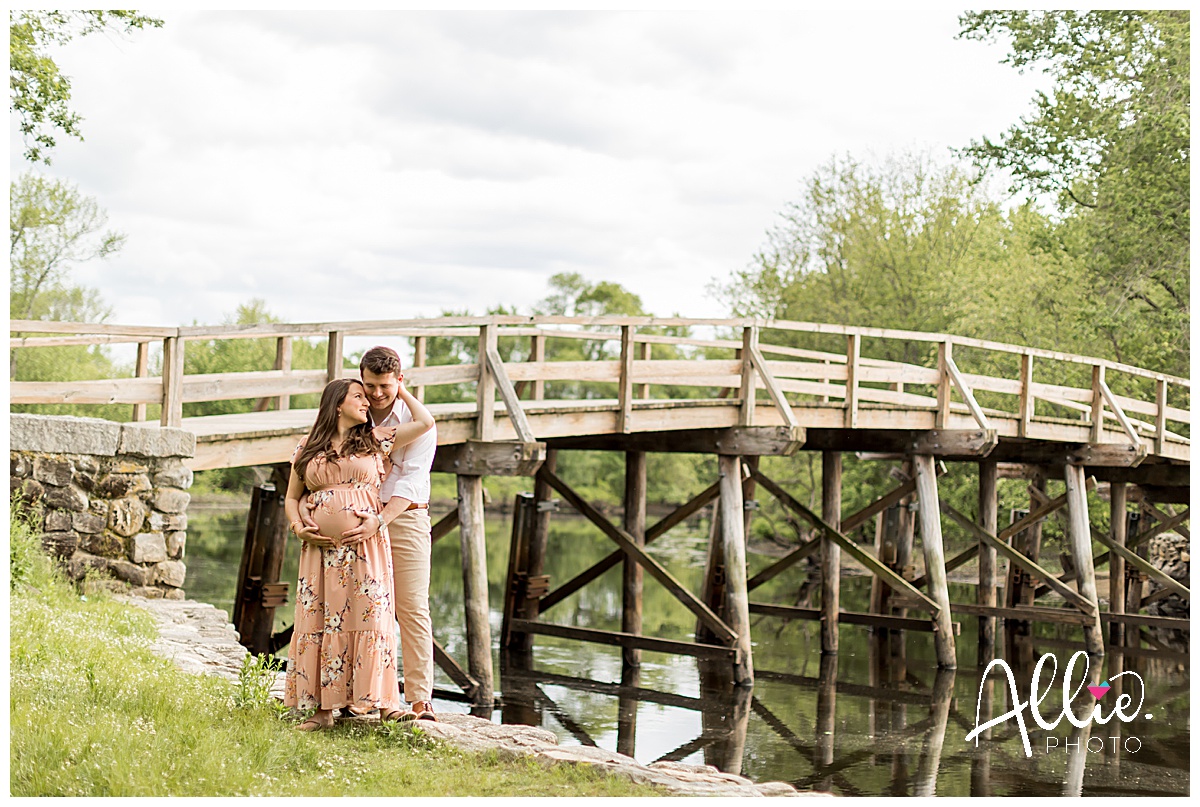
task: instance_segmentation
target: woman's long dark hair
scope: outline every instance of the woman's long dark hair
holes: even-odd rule
[[[339,451],[335,452],[332,447],[332,441],[338,431],[338,407],[345,401],[352,385],[363,386],[358,379],[335,379],[323,389],[316,420],[309,433],[305,445],[293,463],[293,468],[303,481],[307,463],[323,451],[328,462],[354,454],[365,455],[381,451],[382,447],[367,423],[357,424],[351,428]]]

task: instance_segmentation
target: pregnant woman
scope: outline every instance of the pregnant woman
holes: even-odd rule
[[[334,709],[353,707],[357,713],[379,708],[381,721],[401,718],[398,683],[391,553],[388,537],[380,520],[380,484],[387,470],[391,450],[409,444],[435,425],[427,409],[402,387],[398,391],[415,418],[393,430],[371,430],[368,425],[369,403],[362,385],[357,379],[338,379],[325,386],[314,426],[297,447],[284,507],[293,531],[302,539],[294,628],[288,656],[284,703],[302,710],[316,709],[312,716],[296,728],[305,732],[331,727]],[[356,543],[343,541],[342,533],[370,519],[377,521],[375,531]],[[317,528],[305,527],[300,519],[300,499],[306,492]]]

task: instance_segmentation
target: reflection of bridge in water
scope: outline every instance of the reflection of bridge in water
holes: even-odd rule
[[[822,651],[837,653],[839,625],[863,625],[877,632],[932,631],[939,667],[956,667],[956,615],[978,618],[981,661],[995,648],[997,618],[1010,638],[1028,636],[1031,621],[1079,625],[1088,651],[1140,653],[1149,629],[1188,629],[1189,621],[1144,613],[1155,601],[1191,592],[1145,560],[1150,539],[1167,531],[1186,532],[1190,450],[1190,381],[1114,362],[949,335],[775,321],[495,316],[397,321],[170,328],[13,321],[14,351],[62,345],[137,344],[135,377],[92,381],[11,383],[10,403],[129,405],[141,421],[157,406],[162,424],[190,429],[198,440],[192,470],[273,464],[282,474],[297,440],[310,426],[316,410],[291,408],[292,396],[319,392],[330,378],[357,374],[344,360],[346,339],[413,344],[406,381],[422,399],[434,388],[450,387],[457,402],[430,405],[440,427],[435,471],[457,475],[458,507],[433,527],[436,540],[458,529],[462,548],[468,655],[465,666],[437,647],[438,662],[481,712],[494,698],[483,525],[483,475],[533,476],[535,492],[518,498],[506,583],[501,647],[521,655],[540,634],[619,647],[631,670],[646,650],[689,655],[724,668],[738,685],[755,680],[749,615],[820,621]],[[286,638],[269,634],[286,525],[255,503],[235,620],[252,650],[276,649]],[[656,524],[645,524],[647,452],[715,453],[720,478]],[[548,546],[548,525],[556,496],[586,517],[614,543],[612,555],[568,581],[551,581],[543,572]],[[555,472],[562,451],[623,451],[626,469],[623,519],[615,525]],[[683,519],[716,503],[702,590],[690,591],[645,549]],[[753,575],[748,571],[745,539],[760,489],[814,529],[814,536]],[[619,564],[624,570],[621,631],[550,622],[554,606]],[[274,340],[274,366],[236,373],[184,374],[187,345],[249,338]],[[648,636],[641,631],[644,574],[669,590],[698,619],[695,641]],[[763,472],[759,459],[807,451],[822,454],[822,507],[816,513]],[[891,465],[895,485],[856,513],[842,513],[842,453]],[[811,557],[819,559],[820,607],[751,600],[752,592]],[[938,480],[949,461],[978,467],[978,509],[970,516],[939,500]],[[842,552],[867,569],[874,581],[869,610],[849,612],[839,605]],[[1027,480],[1030,506],[1000,528],[996,485],[1002,478]],[[1068,546],[1059,573],[1041,556],[1041,523],[1051,516],[1064,520]],[[475,362],[428,366],[425,348],[437,337],[470,345]],[[979,568],[975,602],[950,602],[947,574],[974,561]],[[327,347],[326,369],[293,369],[293,341],[322,339]],[[185,418],[189,403],[252,399],[255,412]],[[973,540],[967,550],[945,557],[942,516]],[[1089,524],[1088,499],[1108,498],[1112,528],[1102,532]],[[875,548],[859,546],[848,534],[874,521]],[[1105,610],[1097,588],[1096,569],[1107,564],[1111,583]],[[549,347],[571,346],[583,359],[555,361]],[[151,345],[161,343],[161,373],[150,376]],[[279,494],[261,488],[255,495],[265,501]]]

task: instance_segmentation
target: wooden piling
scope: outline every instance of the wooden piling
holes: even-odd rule
[[[1126,515],[1127,487],[1125,482],[1113,482],[1110,486],[1110,533],[1115,545],[1124,546],[1127,538],[1127,520]],[[1125,559],[1116,552],[1110,554],[1109,583],[1109,611],[1114,614],[1124,614],[1126,606],[1125,597]],[[1119,646],[1124,645],[1125,627],[1123,623],[1114,621],[1110,625],[1110,645]]]
[[[1095,570],[1091,539],[1085,483],[1084,467],[1067,464],[1064,469],[1068,500],[1068,542],[1078,575],[1079,593],[1094,606],[1094,617],[1084,626],[1085,642],[1089,655],[1104,655],[1104,646],[1095,579]]]
[[[930,597],[939,605],[939,612],[933,617],[935,645],[939,668],[953,669],[957,666],[945,564],[934,458],[929,455],[914,455],[913,462],[916,474],[922,541]]]
[[[646,453],[639,451],[626,452],[624,500],[624,528],[640,547],[645,545],[646,507]],[[623,561],[622,614],[622,632],[640,636],[642,630],[643,572],[641,565],[627,556]],[[624,665],[639,665],[641,661],[641,649],[624,646],[622,653]]]
[[[836,721],[836,701],[838,674],[838,660],[834,654],[823,654],[820,661],[813,765],[816,769],[826,768],[832,765],[834,760]],[[826,776],[814,788],[826,792],[832,790],[832,776]]]
[[[531,650],[531,634],[513,631],[511,625],[514,619],[536,619],[536,605],[532,605],[528,597],[529,589],[529,545],[536,502],[533,493],[517,493],[514,503],[513,522],[510,544],[502,619],[501,649],[518,652]],[[515,659],[519,666],[529,666],[520,659]]]
[[[823,653],[837,654],[838,650],[838,623],[840,584],[840,547],[826,535],[821,536],[821,647]],[[840,452],[824,451],[822,455],[822,518],[835,529],[841,531],[841,487],[842,465]]]
[[[725,572],[725,585],[726,623],[736,635],[733,645],[737,651],[734,667],[734,683],[740,686],[752,686],[754,678],[751,645],[746,568],[742,479],[740,457],[719,454],[718,463],[720,475],[720,524],[722,559]]]
[[[616,752],[631,757],[635,756],[636,744],[637,714],[640,701],[634,696],[619,693],[618,698],[617,738]],[[622,669],[621,680],[621,686],[623,690],[637,688],[640,684],[640,667],[636,665],[625,664]],[[624,652],[628,653],[628,647]]]
[[[233,623],[243,645],[253,654],[271,655],[277,648],[272,647],[272,632],[276,608],[286,604],[288,585],[280,584],[279,579],[286,547],[286,528],[282,507],[282,496],[276,483],[265,483],[252,489],[245,539],[236,584]]]
[[[979,467],[979,481],[978,500],[979,526],[994,536],[998,528],[997,462],[980,462]],[[978,604],[988,607],[997,607],[997,581],[996,576],[997,558],[996,549],[981,542],[979,549],[979,584],[977,596]],[[996,617],[982,615],[979,619],[979,638],[977,662],[981,668],[994,656]]]
[[[490,714],[494,700],[494,684],[489,620],[485,532],[482,476],[457,475],[461,547],[469,673],[480,685],[473,700],[474,710]]]

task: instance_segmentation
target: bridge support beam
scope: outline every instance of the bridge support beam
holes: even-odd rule
[[[480,683],[473,700],[473,711],[490,718],[494,700],[494,686],[489,619],[486,550],[482,476],[458,475],[457,480],[461,546],[469,674]]]
[[[734,667],[734,682],[741,686],[752,686],[754,678],[751,645],[746,566],[742,468],[741,460],[738,456],[718,455],[720,503],[719,511],[722,557],[725,574],[725,589],[726,623],[736,635],[733,642],[736,653]]]
[[[1103,637],[1095,578],[1095,569],[1091,543],[1091,534],[1088,516],[1087,495],[1084,467],[1067,465],[1064,472],[1068,501],[1068,540],[1078,576],[1079,593],[1093,605],[1091,619],[1084,626],[1084,640],[1089,654],[1100,656],[1104,654]]]
[[[913,460],[916,476],[922,540],[930,596],[937,604],[940,610],[934,616],[934,636],[936,653],[939,667],[955,670],[957,665],[941,528],[935,462],[931,455],[914,455]]]
[[[840,546],[823,532],[821,539],[821,641],[822,653],[834,654],[838,653],[838,637],[840,600]],[[841,452],[823,451],[822,456],[822,519],[837,531],[841,531],[841,485],[842,469]]]
[[[978,517],[979,526],[994,536],[998,530],[997,462],[979,462]],[[997,607],[997,554],[995,549],[980,540],[979,551],[979,583],[977,602],[981,607]],[[994,616],[980,616],[977,664],[983,669],[994,657],[996,620]]]
[[[624,528],[638,546],[645,547],[646,507],[646,453],[638,451],[630,451],[625,454]],[[626,557],[623,561],[622,616],[622,632],[639,636],[642,632],[643,568],[632,558]],[[641,649],[627,646],[622,649],[623,664],[627,666],[638,666],[641,662]]]

